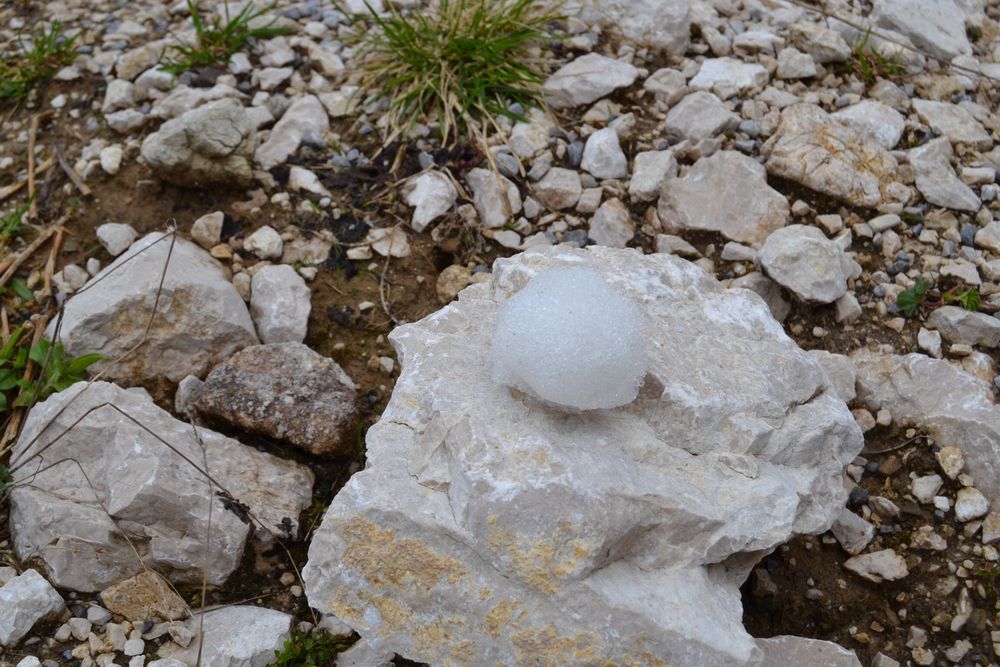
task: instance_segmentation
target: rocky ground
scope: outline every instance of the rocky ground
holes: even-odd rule
[[[772,527],[723,553],[755,564],[741,589],[730,586],[727,611],[757,639],[787,635],[832,641],[857,656],[805,644],[717,649],[710,621],[683,636],[707,652],[675,664],[758,664],[762,664],[1000,665],[1000,417],[996,355],[1000,340],[1000,146],[1000,4],[985,0],[833,0],[821,6],[847,23],[786,1],[589,0],[566,7],[565,39],[544,45],[550,114],[528,109],[523,123],[500,118],[486,156],[476,146],[441,147],[432,123],[384,147],[384,108],[358,91],[345,14],[319,0],[280,0],[269,14],[290,34],[252,43],[223,69],[201,68],[174,77],[157,66],[164,49],[193,35],[186,3],[61,0],[0,6],[0,39],[11,49],[20,33],[54,21],[78,36],[79,56],[47,85],[0,109],[0,206],[12,211],[33,191],[37,214],[6,251],[0,282],[22,279],[32,299],[5,293],[0,318],[3,339],[22,321],[62,341],[70,357],[99,351],[105,358],[88,369],[95,381],[59,392],[29,412],[7,411],[1,462],[14,479],[0,505],[0,601],[0,665],[194,665],[200,633],[203,665],[267,664],[292,631],[344,634],[343,648],[366,636],[340,664],[373,665],[435,654],[444,641],[380,636],[365,615],[337,620],[312,594],[348,586],[323,573],[300,577],[312,540],[339,550],[323,514],[350,516],[361,481],[337,505],[334,496],[359,469],[404,488],[388,456],[431,446],[435,423],[400,398],[366,452],[365,432],[384,412],[403,367],[387,335],[438,310],[470,284],[483,299],[497,259],[531,249],[596,247],[613,279],[641,283],[621,247],[639,249],[663,284],[685,296],[684,323],[710,318],[733,344],[692,336],[663,314],[663,339],[682,347],[661,369],[746,380],[733,387],[693,382],[696,404],[728,426],[727,401],[792,411],[822,395],[829,424],[850,409],[865,446],[855,458],[851,431],[820,438],[831,454],[808,473],[831,466],[845,487],[819,491],[830,532],[800,516]],[[453,392],[474,382],[447,364],[434,372],[453,383],[401,381],[412,404],[449,414]],[[595,664],[547,634],[519,655],[520,664]],[[377,531],[366,548],[390,573],[407,575],[413,546],[381,541]],[[762,297],[724,307],[735,322],[717,324],[711,278]],[[793,342],[772,365],[770,345],[786,345],[777,331],[743,331],[765,308]],[[432,434],[397,451],[391,429],[418,424]],[[805,396],[787,397],[775,387],[791,367],[801,372]],[[406,515],[403,491],[376,509]],[[462,315],[487,323],[496,313],[480,303]],[[456,484],[450,474],[434,472],[424,486]],[[440,341],[425,332],[415,359]],[[645,403],[635,418],[657,421]],[[209,16],[225,7],[199,2]],[[453,664],[480,664],[460,653]],[[545,471],[540,462],[519,483]]]

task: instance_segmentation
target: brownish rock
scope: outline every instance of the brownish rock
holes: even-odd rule
[[[195,407],[202,417],[234,426],[249,432],[278,440],[318,456],[328,457],[347,456],[353,453],[354,431],[358,417],[355,388],[350,378],[336,362],[320,355],[302,343],[279,343],[247,347],[215,368],[206,379]]]
[[[145,571],[133,577],[111,586],[101,593],[101,599],[105,607],[113,613],[122,616],[130,621],[138,622],[157,618],[164,621],[173,621],[185,618],[188,614],[188,609],[185,603],[162,576],[153,571]]]

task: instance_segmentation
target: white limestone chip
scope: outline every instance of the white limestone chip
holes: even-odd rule
[[[642,312],[625,295],[611,287],[593,269],[571,267],[551,269],[537,276],[500,309],[494,333],[492,351],[494,379],[552,403],[582,410],[612,408],[628,404],[636,398],[647,369]]]

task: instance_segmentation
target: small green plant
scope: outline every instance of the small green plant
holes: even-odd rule
[[[960,283],[952,286],[943,292],[934,289],[934,285],[927,280],[919,279],[913,286],[902,291],[897,297],[896,304],[900,311],[907,317],[912,317],[922,305],[934,308],[950,304],[956,304],[969,311],[978,311],[981,304],[981,296],[977,288],[964,285]]]
[[[349,637],[332,635],[325,632],[308,634],[295,629],[292,635],[284,644],[282,650],[276,652],[275,659],[268,667],[327,667],[335,664],[337,655],[351,646],[355,642]]]
[[[48,28],[39,30],[31,34],[28,39],[18,38],[18,52],[0,58],[0,99],[8,100],[21,98],[40,83],[50,78],[63,67],[71,63],[76,57],[75,43],[79,33],[71,36],[63,35],[60,21],[53,21]]]
[[[486,127],[498,116],[522,118],[509,109],[514,102],[524,107],[542,107],[542,58],[534,53],[532,48],[553,37],[548,26],[559,18],[559,5],[528,0],[438,0],[426,11],[404,11],[389,3],[384,14],[378,14],[368,4],[370,26],[360,25],[345,39],[355,50],[362,88],[388,103],[389,142],[422,118],[438,122],[442,141],[458,140],[462,134],[484,143]]]
[[[244,48],[250,39],[269,39],[289,32],[288,28],[275,26],[273,21],[263,26],[251,27],[251,23],[271,10],[274,4],[257,11],[250,2],[235,16],[229,15],[228,1],[225,5],[225,18],[213,17],[210,23],[203,18],[194,0],[186,0],[196,35],[196,43],[192,45],[177,44],[170,48],[177,54],[175,58],[166,61],[163,68],[170,73],[179,74],[191,69],[212,66],[227,66],[232,55]]]
[[[32,346],[20,344],[25,330],[22,325],[13,330],[7,342],[0,350],[0,416],[12,407],[26,407],[46,398],[52,393],[64,390],[74,383],[85,379],[84,374],[87,368],[103,358],[100,354],[83,355],[74,359],[67,359],[61,343],[54,344],[43,338]],[[36,378],[25,378],[25,372],[29,360],[33,362],[40,371]]]
[[[871,34],[871,28],[867,29],[863,38],[852,47],[852,55],[845,64],[845,68],[859,77],[867,84],[873,83],[879,78],[890,78],[901,75],[903,71],[899,54],[895,54],[890,58],[882,54],[870,44]]]

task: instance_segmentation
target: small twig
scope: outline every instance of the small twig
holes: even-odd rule
[[[25,180],[13,184],[0,189],[0,202],[15,194],[25,187],[29,183]],[[56,162],[56,156],[49,156],[35,171],[36,175],[43,173],[52,167]]]
[[[62,229],[65,223],[69,218],[69,213],[63,215],[57,223],[47,228],[43,231],[22,251],[15,258],[0,277],[0,287],[5,286],[8,281],[22,264],[59,229]]]
[[[35,159],[36,137],[40,119],[40,114],[37,114],[32,117],[29,131],[28,147],[27,183],[30,206],[28,215],[29,219],[37,219],[37,199],[35,196]]]
[[[394,325],[398,325],[399,323],[390,311],[385,296],[384,289],[386,272],[391,258],[391,254],[387,254],[380,277],[379,284],[379,294],[382,307],[385,313],[390,319]]]
[[[92,194],[91,190],[84,182],[69,163],[65,156],[60,144],[56,138],[53,142],[59,164],[62,169],[67,176],[74,184],[83,196],[88,197]]]
[[[47,294],[51,295],[51,289],[52,279],[55,268],[57,258],[61,248],[64,236],[65,228],[59,227],[56,232],[54,241],[44,269],[44,289]]]

